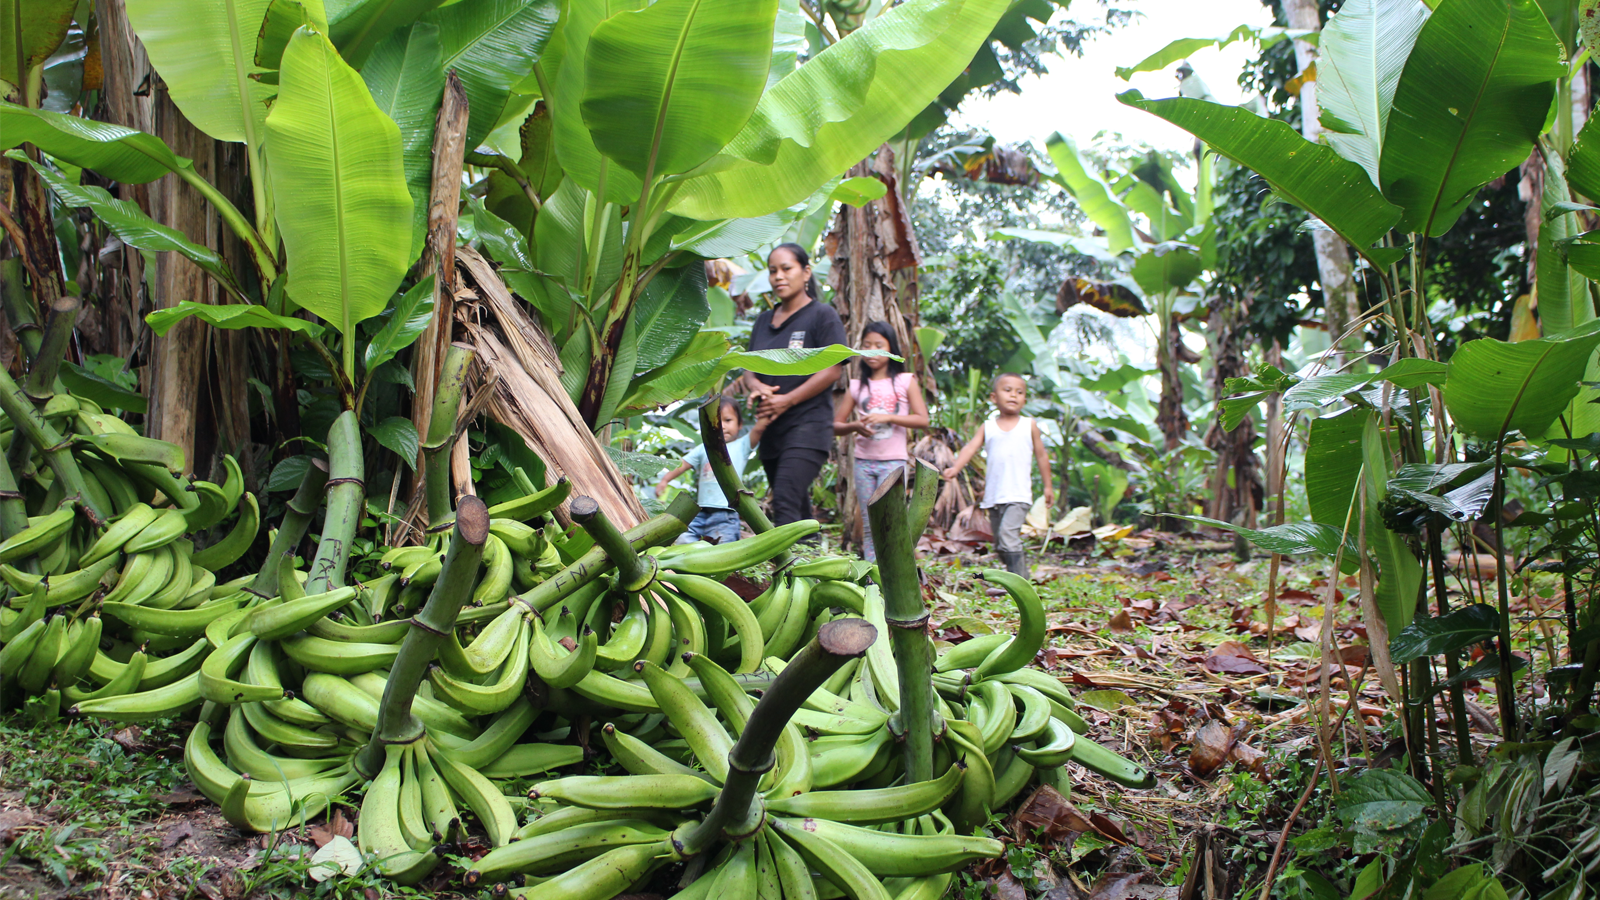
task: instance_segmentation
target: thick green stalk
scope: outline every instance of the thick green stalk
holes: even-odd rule
[[[733,838],[749,834],[761,826],[765,813],[756,800],[756,789],[763,775],[775,765],[773,749],[793,715],[812,693],[849,660],[861,657],[877,637],[876,628],[864,619],[841,619],[823,624],[815,638],[791,659],[757,703],[728,757],[729,773],[717,801],[704,820],[679,832],[673,839],[679,854],[689,858],[710,849],[726,833]]]
[[[911,464],[915,469],[910,505],[907,516],[908,520],[908,529],[913,536],[919,536],[925,531],[938,495],[941,478],[939,470],[922,459],[913,457]],[[1068,467],[1063,467],[1060,471],[1069,471]]]
[[[356,412],[347,410],[338,416],[330,428],[327,444],[329,459],[326,510],[320,541],[306,587],[307,593],[321,593],[343,586],[352,542],[358,525],[365,511],[364,466],[359,425]]]
[[[218,215],[245,244],[261,278],[264,291],[277,279],[276,261],[262,238],[238,209],[214,186],[194,170],[192,166],[186,165],[171,170],[181,179],[187,182],[209,201]]]
[[[43,416],[23,390],[4,369],[0,367],[0,408],[18,431],[18,437],[25,436],[41,451],[65,490],[65,497],[79,504],[96,523],[105,523],[109,511],[101,509],[85,491],[81,472],[71,452],[69,444]]]
[[[635,593],[644,589],[654,577],[656,569],[653,557],[640,557],[630,542],[603,513],[595,500],[587,495],[572,499],[570,506],[571,519],[584,529],[617,569],[618,585],[622,590]]]
[[[613,561],[602,546],[595,546],[566,568],[520,595],[513,600],[536,612],[544,611],[614,567]],[[683,492],[671,503],[666,511],[623,533],[632,549],[636,551],[669,543],[684,531],[699,511],[695,496]]]
[[[1465,705],[1463,684],[1452,683],[1448,690],[1452,714],[1452,728],[1457,746],[1459,765],[1474,765],[1474,754],[1471,743],[1470,722]],[[1430,526],[1428,530],[1428,541],[1434,593],[1439,615],[1444,616],[1450,612],[1446,582],[1446,566],[1442,545],[1442,535],[1437,527]],[[1459,673],[1459,660],[1453,651],[1445,654],[1445,664],[1447,679],[1453,682]]]
[[[391,744],[410,743],[425,734],[425,726],[411,714],[412,704],[419,686],[442,641],[450,638],[461,608],[469,602],[477,582],[490,522],[486,505],[478,497],[464,496],[456,514],[451,540],[441,570],[425,605],[410,621],[411,626],[390,669],[372,738],[356,759],[357,771],[369,778],[375,777],[385,761],[385,747]]]
[[[869,501],[868,514],[877,554],[889,634],[900,682],[899,713],[904,733],[902,749],[908,784],[933,778],[934,706],[932,682],[934,655],[928,628],[930,614],[923,601],[920,577],[915,556],[917,532],[912,530],[904,495],[904,469],[890,475]]]
[[[27,515],[25,503],[11,468],[5,463],[4,458],[0,456],[0,541],[18,533],[27,527]],[[26,561],[33,561],[30,556]]]
[[[450,450],[468,370],[474,358],[475,349],[468,344],[452,343],[447,350],[434,397],[427,438],[422,447],[424,462],[424,484],[430,529],[439,528],[449,523],[452,511],[450,468]]]
[[[0,299],[13,331],[17,336],[27,357],[31,359],[37,356],[42,342],[42,333],[37,323],[31,295],[24,280],[24,261],[20,256],[0,261]]]
[[[30,368],[23,382],[25,391],[38,402],[46,401],[51,396],[61,364],[70,346],[71,337],[82,305],[78,297],[64,296],[56,300],[49,316],[38,352],[32,357]]]
[[[1499,669],[1496,680],[1496,690],[1502,733],[1507,740],[1520,740],[1515,699],[1515,686],[1512,653],[1513,646],[1503,533],[1504,517],[1504,432],[1495,446],[1495,476],[1490,512],[1493,517],[1498,609],[1498,635]]]
[[[752,492],[744,487],[740,475],[734,468],[718,421],[721,399],[719,394],[700,407],[700,426],[707,459],[720,488],[742,518],[757,535],[772,529],[773,524],[761,509]],[[793,557],[787,549],[772,559],[778,569],[788,565]]]
[[[286,505],[286,509],[262,566],[246,590],[268,599],[278,596],[280,561],[296,552],[320,504],[328,476],[328,467],[322,460],[312,460],[306,471],[296,492]]]

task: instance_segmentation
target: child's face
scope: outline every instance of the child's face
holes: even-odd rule
[[[725,405],[720,408],[720,425],[725,442],[733,441],[738,435],[741,429],[741,423],[736,412],[732,407]]]
[[[889,352],[890,348],[888,340],[882,335],[875,332],[868,332],[863,337],[861,343],[861,350]],[[869,357],[864,359],[866,367],[875,372],[884,370],[888,365],[889,361],[888,357]]]
[[[990,399],[1003,414],[1014,415],[1020,412],[1027,399],[1027,388],[1022,379],[1014,376],[1008,376],[1002,378],[995,387]]]

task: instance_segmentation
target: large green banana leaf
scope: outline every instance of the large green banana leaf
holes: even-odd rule
[[[7,154],[27,161],[65,206],[89,208],[108,229],[127,245],[149,252],[176,252],[192,261],[218,281],[221,286],[241,302],[248,302],[231,269],[214,250],[194,243],[176,230],[160,224],[145,214],[135,203],[114,198],[104,189],[96,186],[74,184],[53,170],[28,159],[17,150]]]
[[[1308,508],[1314,521],[1342,532],[1348,523],[1352,538],[1360,524],[1350,513],[1363,463],[1361,449],[1365,427],[1372,414],[1369,409],[1353,408],[1335,415],[1316,418],[1311,421],[1306,453],[1305,485]]]
[[[639,339],[634,371],[627,373],[629,378],[659,368],[674,359],[682,348],[695,337],[710,314],[706,293],[705,267],[696,259],[690,264],[661,272],[647,284],[631,316]],[[614,378],[621,373],[614,368]]]
[[[1566,161],[1568,182],[1573,192],[1590,198],[1600,198],[1600,118],[1591,116],[1580,131]]]
[[[469,101],[468,150],[476,148],[494,127],[513,87],[529,75],[552,33],[558,17],[558,0],[463,0],[428,14],[423,20],[438,26],[444,71],[454,70],[462,82]]]
[[[426,236],[426,223],[431,190],[432,146],[444,82],[443,60],[437,25],[420,22],[392,34],[372,52],[361,73],[378,107],[397,124],[401,136],[402,162],[408,192],[412,200],[412,231],[411,260],[419,256]]]
[[[15,87],[22,85],[29,70],[45,61],[60,47],[69,30],[77,4],[76,0],[0,0],[0,81]]]
[[[1118,95],[1120,102],[1154,114],[1194,134],[1220,154],[1262,175],[1277,193],[1319,218],[1370,259],[1376,254],[1369,248],[1398,220],[1401,211],[1378,192],[1359,165],[1344,159],[1328,146],[1307,141],[1284,122],[1264,118],[1242,108],[1185,98],[1148,101],[1135,89]]]
[[[712,157],[741,131],[764,91],[771,55],[777,0],[659,0],[644,9],[620,13],[600,23],[591,33],[586,54],[585,90],[581,103],[582,116],[598,150],[642,178],[685,173]]]
[[[1084,163],[1074,141],[1056,131],[1046,140],[1046,148],[1058,171],[1058,181],[1071,193],[1085,213],[1097,225],[1106,232],[1106,240],[1111,254],[1118,254],[1133,247],[1132,228],[1127,209],[1113,196],[1108,186]]]
[[[354,0],[330,16],[327,33],[344,58],[353,68],[362,69],[378,45],[394,31],[408,25],[440,5],[443,0]]]
[[[1567,248],[1567,243],[1582,230],[1574,212],[1556,212],[1560,204],[1572,201],[1564,164],[1559,154],[1547,148],[1541,209],[1545,211],[1538,238],[1537,275],[1539,317],[1543,333],[1551,337],[1582,326],[1596,319],[1587,279],[1569,264]],[[1576,436],[1600,431],[1600,393],[1591,387],[1583,386],[1562,415],[1566,423],[1557,422],[1546,438],[1566,437],[1566,427]],[[1582,381],[1590,384],[1600,381],[1600,362],[1591,356]],[[1552,453],[1565,452],[1558,448],[1551,448]]]
[[[272,170],[277,216],[288,261],[287,291],[291,300],[335,325],[342,332],[346,374],[354,377],[354,325],[382,311],[400,283],[410,259],[412,203],[404,182],[398,126],[378,109],[361,78],[341,58],[325,36],[303,27],[291,40],[282,59],[280,96],[267,120],[267,157]]]
[[[1170,42],[1162,48],[1134,65],[1115,69],[1116,76],[1126,81],[1138,73],[1163,70],[1190,57],[1200,50],[1224,48],[1235,42],[1247,40],[1256,42],[1261,49],[1265,50],[1285,39],[1307,36],[1307,32],[1276,27],[1258,28],[1247,25],[1240,25],[1221,38],[1181,38]],[[1316,38],[1315,33],[1310,33],[1311,40]]]
[[[1600,337],[1592,326],[1567,336],[1509,343],[1486,337],[1463,344],[1452,357],[1443,391],[1443,400],[1455,425],[1467,434],[1493,440],[1512,430],[1534,438],[1545,434],[1577,394]]]
[[[1450,228],[1482,185],[1500,176],[1526,158],[1542,130],[1551,106],[1556,80],[1566,72],[1563,49],[1534,0],[1451,0],[1434,11],[1419,33],[1396,89],[1380,160],[1383,195],[1404,210],[1398,226],[1403,231],[1438,236]]]
[[[554,97],[548,98],[553,111],[555,152],[566,177],[599,197],[602,201],[626,204],[636,202],[643,187],[639,177],[606,159],[597,148],[582,115],[581,101],[586,89],[586,66],[580,63],[586,59],[590,35],[608,16],[644,7],[645,0],[577,0],[569,4],[560,28],[564,59],[555,75],[552,87]]]
[[[718,155],[684,180],[671,211],[696,219],[761,216],[803,201],[822,184],[858,162],[911,121],[967,66],[1009,4],[1009,0],[911,0],[891,9],[815,56],[767,92],[741,133]]]
[[[1423,0],[1352,0],[1343,4],[1321,33],[1316,70],[1316,97],[1321,109],[1320,119],[1329,143],[1343,156],[1363,166],[1374,184],[1380,184],[1379,159],[1399,78],[1418,35],[1431,12]]]
[[[1366,546],[1377,566],[1377,581],[1374,587],[1374,604],[1391,635],[1398,634],[1411,622],[1415,612],[1423,575],[1422,569],[1405,539],[1387,528],[1379,508],[1392,473],[1391,456],[1379,418],[1369,413],[1365,418],[1362,440],[1362,456],[1361,489],[1365,508],[1364,533]]]
[[[316,335],[322,331],[321,326],[302,318],[274,314],[262,305],[245,303],[216,305],[189,301],[181,301],[175,306],[161,309],[146,315],[146,321],[157,336],[165,335],[178,322],[191,317],[198,318],[214,327],[229,329],[263,328],[284,330]]]
[[[194,125],[216,140],[247,143],[252,149],[259,146],[262,124],[274,88],[249,77],[253,72],[256,40],[271,0],[126,0],[127,17],[177,106]]]
[[[9,150],[28,142],[57,158],[83,168],[92,169],[110,179],[129,184],[147,183],[171,172],[193,169],[191,161],[175,154],[167,145],[154,135],[121,126],[43,110],[32,110],[0,100],[0,150]]]

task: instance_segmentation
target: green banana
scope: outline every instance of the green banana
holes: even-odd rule
[[[557,646],[544,631],[539,617],[533,617],[532,630],[528,644],[528,657],[534,672],[550,687],[562,689],[575,687],[592,674],[599,641],[593,631],[586,629],[574,651],[563,653],[557,650]]]
[[[581,762],[585,756],[582,747],[560,744],[526,743],[515,745],[492,761],[477,769],[488,779],[501,779],[524,778]],[[460,761],[459,755],[452,754]]]
[[[836,885],[854,900],[889,900],[889,896],[878,879],[869,869],[847,852],[830,841],[808,830],[798,821],[772,817],[769,821],[774,832],[824,877]]]
[[[1051,711],[1048,699],[1040,692],[1030,686],[1018,684],[1006,684],[1007,689],[1016,700],[1022,704],[1023,709],[1009,737],[1011,743],[1023,743],[1034,739],[1044,733],[1051,719]]]
[[[1088,738],[1080,737],[1075,740],[1070,758],[1074,762],[1123,785],[1138,789],[1147,789],[1155,786],[1156,780],[1153,774]]]
[[[23,631],[33,624],[42,620],[48,607],[48,585],[41,584],[29,593],[29,597],[18,611],[16,616],[0,628],[0,643],[9,643],[17,639]]]
[[[974,709],[981,709],[981,718],[973,715],[972,720],[980,726],[985,754],[992,759],[1007,742],[1016,723],[1016,706],[1006,685],[995,681],[987,681],[973,685]]]
[[[257,743],[241,707],[234,707],[230,712],[224,732],[224,744],[227,764],[258,781],[287,781],[324,774],[341,764],[341,760],[330,758],[303,758],[270,754]]]
[[[849,557],[836,556],[819,558],[797,564],[789,570],[794,577],[802,577],[820,580],[852,580],[856,577],[855,570],[856,560]]]
[[[442,748],[434,748],[433,761],[440,774],[452,790],[477,817],[488,833],[492,846],[501,847],[508,843],[518,826],[516,815],[508,800],[492,782],[476,770],[458,763]]]
[[[25,558],[42,556],[66,537],[74,520],[74,508],[69,504],[64,504],[52,512],[36,519],[30,518],[28,526],[0,543],[0,562],[11,562]]]
[[[865,825],[897,822],[927,814],[939,808],[952,797],[960,787],[966,772],[965,765],[958,763],[949,767],[943,776],[929,781],[872,790],[816,791],[770,800],[767,804],[768,813],[794,818],[814,818]]]
[[[468,715],[486,715],[502,711],[511,705],[521,694],[529,673],[529,641],[516,640],[513,652],[502,667],[500,678],[488,684],[480,685],[456,679],[438,666],[430,667],[426,675],[434,688],[435,694]]]
[[[627,611],[621,620],[614,625],[606,641],[597,646],[595,667],[604,672],[611,672],[630,666],[644,650],[650,633],[648,614],[639,603],[630,603]]]
[[[738,635],[741,651],[737,672],[743,673],[754,672],[761,662],[764,646],[761,627],[755,615],[738,595],[724,585],[703,576],[662,570],[658,575],[658,580],[670,586],[684,596],[704,606],[724,618]]]
[[[1065,723],[1053,718],[1047,724],[1045,735],[1040,738],[1040,745],[1031,749],[1018,748],[1016,752],[1017,756],[1037,768],[1046,768],[1058,766],[1072,759],[1076,741],[1076,735]]]
[[[419,693],[412,701],[412,712],[429,730],[436,742],[444,746],[453,748],[456,744],[450,741],[464,742],[477,738],[480,734],[477,728],[465,719],[455,708]],[[366,694],[374,701],[381,701],[387,687],[387,678],[375,672],[367,672],[348,677],[349,683]]]
[[[210,601],[196,608],[177,610],[155,608],[120,602],[106,602],[101,605],[102,612],[134,628],[154,634],[180,638],[192,637],[204,633],[208,625],[222,616],[240,609],[247,602],[241,598]]]
[[[459,763],[472,768],[482,769],[507,752],[524,733],[537,717],[537,712],[526,698],[520,698],[500,714],[474,739],[462,746],[452,749],[451,753]]]
[[[564,478],[559,480],[555,484],[536,493],[530,494],[489,507],[488,512],[492,519],[496,518],[509,519],[522,522],[544,515],[554,509],[567,499],[572,487],[571,483]]]
[[[439,860],[436,854],[417,850],[406,840],[400,809],[403,775],[402,759],[405,751],[399,746],[386,747],[386,760],[380,772],[368,788],[357,823],[358,845],[362,853],[376,856],[378,872],[402,884],[414,884],[429,873]]]
[[[120,551],[127,542],[157,518],[160,514],[146,503],[138,502],[125,511],[119,518],[112,522],[104,533],[80,555],[79,564],[85,566]]]
[[[235,704],[245,702],[264,702],[284,699],[286,693],[278,685],[258,685],[238,681],[230,677],[245,667],[248,655],[258,640],[253,634],[243,633],[230,638],[224,645],[208,656],[200,669],[200,694],[207,700],[220,704]]]
[[[185,511],[186,531],[199,532],[207,530],[221,521],[232,508],[228,504],[227,495],[222,487],[211,482],[202,480],[194,480],[190,486],[199,502],[195,508]]]
[[[87,700],[118,696],[131,693],[141,688],[141,678],[147,666],[147,655],[142,651],[135,650],[131,655],[127,663],[123,664],[110,678],[106,679],[102,687],[93,691],[83,691],[71,686],[64,687],[64,698],[71,703],[77,703]],[[0,649],[0,678],[7,674],[4,669],[4,652]],[[91,663],[91,678],[95,677],[93,673],[94,663]],[[96,655],[96,661],[100,660],[100,654]]]
[[[431,760],[427,741],[425,737],[422,741],[423,749],[414,756],[420,785],[422,806],[436,842],[442,842],[454,830],[460,827],[459,813],[448,786]]]
[[[976,860],[998,858],[1005,848],[999,841],[985,837],[950,835],[899,834],[842,823],[823,818],[797,820],[780,818],[774,819],[774,824],[786,838],[800,831],[826,841],[856,860],[876,877],[916,877],[943,872],[953,872]]]
[[[821,524],[811,518],[776,527],[766,532],[740,541],[702,547],[676,547],[663,550],[657,558],[661,566],[682,573],[719,576],[763,563],[787,549],[799,540],[817,532]]]
[[[328,731],[314,730],[278,717],[264,703],[245,703],[239,705],[249,726],[267,742],[295,752],[317,753],[332,750],[338,746],[338,738]]]
[[[280,641],[279,645],[290,659],[309,670],[336,675],[357,675],[392,665],[399,651],[399,646],[394,644],[350,643],[326,639],[305,634],[299,634]]]
[[[130,554],[143,552],[161,547],[173,542],[188,532],[188,523],[182,510],[170,508],[162,511],[159,515],[125,543],[122,548]]]
[[[632,775],[688,775],[701,778],[704,773],[699,773],[660,752],[645,742],[617,729],[613,723],[607,723],[602,729],[602,739],[615,761]]]
[[[514,570],[511,552],[502,541],[491,533],[487,539],[483,559],[484,571],[472,596],[472,605],[479,606],[502,601],[510,594]]]
[[[162,466],[174,475],[180,475],[185,467],[185,458],[182,449],[175,444],[151,438],[114,431],[83,435],[79,439],[89,444],[102,453],[120,463],[140,463]]]
[[[239,513],[234,525],[227,535],[207,547],[194,551],[193,562],[197,565],[212,571],[219,571],[238,560],[254,542],[259,531],[261,522],[259,504],[254,494],[244,494],[238,505]]]
[[[275,641],[295,635],[327,615],[348,605],[356,596],[357,589],[351,585],[322,593],[310,595],[269,607],[257,607],[245,621],[244,627],[262,641]]]
[[[537,783],[529,792],[530,800],[546,799],[565,804],[596,809],[651,809],[674,810],[694,808],[709,803],[718,793],[717,786],[696,775],[662,775],[594,776],[574,776]]]
[[[62,650],[52,675],[52,681],[62,689],[76,685],[88,670],[98,650],[104,622],[97,614],[82,620],[74,622],[69,635],[64,641]]]
[[[776,834],[764,834],[771,851],[784,900],[816,900],[815,885],[805,861],[797,851],[785,840]]]
[[[79,701],[68,711],[75,715],[93,716],[123,723],[134,723],[172,716],[202,702],[199,684],[200,674],[196,672],[174,683],[151,690]]]
[[[996,633],[975,636],[963,642],[952,646],[939,656],[934,665],[934,671],[940,673],[977,667],[995,650],[1011,641],[1011,636],[1003,633]]]
[[[245,679],[248,683],[282,689],[282,684],[272,643],[258,642],[252,647],[245,669]],[[309,728],[314,728],[330,722],[329,718],[298,697],[265,702],[265,710],[285,722]]]
[[[48,684],[58,662],[62,648],[62,642],[69,618],[63,615],[55,615],[46,621],[44,630],[33,644],[33,649],[16,674],[16,682],[23,691],[29,694],[37,694],[43,691]]]
[[[536,885],[511,891],[507,896],[537,900],[606,900],[619,894],[647,876],[657,865],[670,859],[671,845],[663,841],[618,847]]]
[[[641,662],[636,666],[659,708],[686,741],[697,759],[716,783],[723,784],[728,777],[728,754],[734,744],[732,738],[710,710],[688,687],[681,679],[672,677],[663,669],[647,662]]]
[[[1009,643],[996,650],[979,665],[974,678],[980,680],[986,677],[1020,669],[1030,664],[1045,642],[1047,624],[1044,609],[1030,581],[1009,571],[989,568],[982,573],[983,579],[997,584],[1004,588],[1019,609],[1019,623],[1016,635]]]
[[[613,848],[645,843],[660,844],[670,833],[641,819],[617,819],[573,825],[557,831],[526,838],[492,850],[474,862],[463,878],[468,886],[502,881],[517,873],[542,874],[565,870],[595,857]]]
[[[162,548],[148,553],[132,554],[124,561],[118,581],[104,598],[105,602],[127,602],[138,603],[155,594],[171,577],[174,558],[171,548]]]

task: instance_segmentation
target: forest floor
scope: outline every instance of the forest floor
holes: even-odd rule
[[[1337,761],[1378,762],[1395,754],[1393,717],[1369,667],[1351,583],[1326,584],[1324,568],[1283,565],[1270,649],[1265,609],[1268,560],[1235,561],[1232,543],[1145,531],[1098,545],[1030,554],[1049,619],[1049,641],[1035,664],[1068,681],[1095,739],[1156,772],[1159,784],[1151,790],[1128,790],[1073,765],[1072,797],[1023,794],[991,824],[1016,842],[1006,857],[961,874],[951,897],[1066,900],[1207,896],[1235,896],[1259,886],[1282,827],[1303,790],[1314,757],[1317,707],[1305,701],[1319,681],[1317,643],[1325,599],[1334,591],[1333,632],[1346,664],[1330,672],[1341,705],[1353,680],[1360,702],[1333,749]],[[120,729],[88,721],[63,721],[39,728],[15,716],[0,722],[0,899],[68,897],[231,900],[250,897],[376,898],[397,893],[377,876],[342,876],[316,885],[306,879],[311,851],[350,826],[342,819],[274,838],[240,836],[193,787],[182,769],[183,722]],[[927,562],[937,640],[956,640],[1015,624],[1010,603],[986,596],[976,574],[992,557],[956,555]],[[1328,802],[1318,787],[1296,830],[1307,830],[1328,814]],[[427,896],[453,896],[444,867]]]

